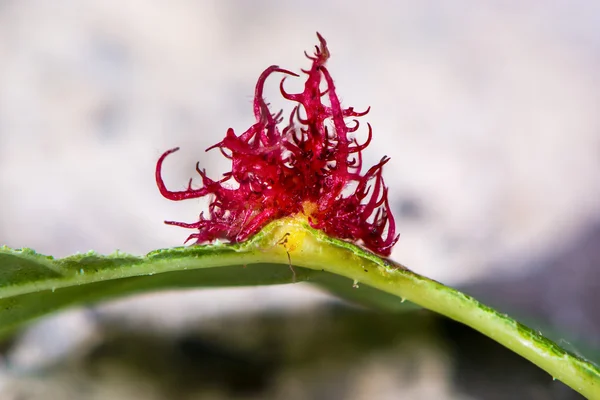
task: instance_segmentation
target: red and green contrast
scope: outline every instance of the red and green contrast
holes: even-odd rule
[[[324,232],[332,237],[355,242],[382,256],[388,256],[397,240],[394,217],[393,219],[381,170],[390,158],[383,157],[380,162],[363,173],[361,153],[371,141],[372,129],[368,123],[368,139],[360,145],[354,135],[360,125],[358,119],[369,111],[357,112],[352,107],[342,108],[332,77],[325,65],[331,55],[322,36],[318,35],[319,43],[313,56],[307,56],[312,62],[311,69],[301,71],[307,75],[303,93],[288,93],[284,88],[285,76],[280,82],[280,92],[284,99],[297,103],[285,123],[281,112],[273,115],[263,97],[264,82],[274,73],[297,77],[295,73],[272,65],[259,76],[254,97],[254,114],[257,122],[239,136],[230,127],[223,140],[208,149],[219,148],[224,156],[231,160],[232,169],[219,180],[212,180],[197,164],[196,168],[202,179],[202,188],[193,188],[191,179],[185,191],[168,190],[161,176],[163,162],[167,156],[180,148],[174,148],[164,153],[158,161],[156,168],[156,180],[162,195],[171,200],[184,200],[212,195],[208,218],[201,212],[199,221],[192,223],[167,221],[166,223],[199,230],[188,237],[200,244],[220,239],[235,243],[242,242],[258,232],[270,222],[287,216],[304,215],[311,226]]]
[[[171,200],[183,200],[207,196],[211,199],[208,212],[193,223],[171,222],[166,223],[197,230],[188,237],[200,245],[154,251],[141,258],[120,253],[104,256],[90,253],[57,260],[26,250],[0,249],[0,307],[0,331],[11,329],[32,318],[69,305],[151,290],[187,287],[274,284],[305,281],[320,285],[349,300],[394,309],[406,300],[470,326],[519,354],[589,398],[600,399],[600,369],[592,363],[563,349],[537,332],[454,289],[422,276],[386,258],[398,239],[382,173],[387,157],[363,173],[362,152],[372,139],[372,128],[366,123],[367,138],[362,144],[354,137],[360,126],[358,119],[368,113],[342,107],[326,63],[330,56],[325,40],[319,35],[319,44],[310,59],[311,68],[302,72],[307,76],[302,93],[288,93],[284,88],[285,78],[299,75],[277,66],[268,67],[258,78],[254,100],[255,124],[238,136],[229,128],[224,139],[208,149],[218,148],[231,162],[231,170],[218,180],[210,179],[197,163],[196,169],[202,180],[202,186],[196,189],[190,180],[185,191],[168,190],[161,174],[165,158],[179,148],[168,150],[158,160],[155,176],[161,194]],[[286,120],[281,113],[272,113],[263,97],[264,82],[273,74],[282,74],[280,94],[295,106]],[[293,275],[279,267],[283,264],[294,265]]]
[[[399,309],[406,300],[469,326],[519,354],[590,399],[600,399],[600,368],[579,356],[571,353],[534,331],[463,293],[413,272],[401,265],[383,257],[389,255],[397,237],[382,173],[387,157],[363,173],[361,154],[373,135],[368,123],[368,138],[361,145],[353,136],[359,127],[358,118],[365,114],[341,106],[333,81],[325,65],[330,55],[324,39],[319,35],[320,43],[312,57],[304,89],[301,93],[292,94],[285,91],[281,82],[280,91],[284,99],[294,102],[296,106],[284,125],[281,113],[272,114],[263,98],[265,80],[274,73],[298,76],[276,66],[268,67],[258,79],[254,102],[255,124],[239,136],[230,129],[223,140],[215,145],[232,163],[231,171],[215,182],[197,166],[203,187],[193,189],[191,181],[185,191],[169,191],[160,175],[165,158],[178,149],[169,150],[160,157],[155,172],[160,192],[169,199],[180,200],[209,196],[211,200],[208,214],[194,223],[167,222],[198,231],[189,237],[201,245],[156,250],[142,257],[116,252],[108,256],[90,252],[59,259],[39,254],[30,249],[12,249],[0,245],[0,336],[9,334],[30,320],[66,307],[149,291],[189,288],[279,284],[303,281],[318,285],[349,301],[394,311]],[[281,265],[294,267],[292,273]]]

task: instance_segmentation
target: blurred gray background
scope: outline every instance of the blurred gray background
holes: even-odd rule
[[[599,282],[600,246],[600,3],[591,1],[321,1],[0,0],[0,243],[60,256],[93,249],[106,254],[117,249],[136,254],[181,244],[190,232],[163,224],[163,220],[194,221],[204,204],[198,201],[173,203],[160,197],[154,182],[155,161],[165,150],[179,145],[183,149],[164,164],[168,187],[184,189],[198,159],[214,178],[229,168],[218,152],[204,153],[204,149],[220,140],[230,126],[240,133],[253,123],[252,96],[258,74],[273,63],[296,72],[310,65],[302,53],[316,45],[316,30],[327,38],[332,55],[329,66],[344,105],[373,110],[364,119],[374,126],[374,138],[364,161],[370,165],[386,154],[392,158],[384,171],[401,238],[391,257],[420,273],[465,290],[544,329],[571,350],[595,357],[600,346]],[[181,333],[213,328],[219,338],[230,323],[241,331],[263,332],[265,315],[278,315],[286,329],[273,335],[289,339],[285,346],[299,346],[294,327],[314,326],[302,319],[312,314],[316,336],[322,319],[340,312],[354,325],[357,321],[345,307],[312,287],[298,286],[153,294],[71,311],[43,320],[6,347],[0,382],[5,398],[99,398],[220,398],[224,397],[349,398],[492,398],[490,386],[497,382],[500,399],[510,385],[500,378],[515,360],[498,365],[498,371],[467,378],[459,373],[472,334],[428,314],[405,317],[435,322],[431,340],[419,346],[420,334],[395,339],[393,349],[410,348],[414,356],[392,358],[369,350],[326,370],[328,386],[308,372],[289,372],[287,360],[270,369],[270,380],[253,393],[224,393],[222,387],[236,387],[235,381],[208,389],[202,385],[174,396],[172,389],[158,390],[156,381],[117,374],[82,373],[97,346],[111,346],[113,335],[139,345],[139,332],[156,334],[147,346],[159,348]],[[513,398],[571,398],[573,393],[543,375],[514,385]],[[287,107],[277,95],[275,79],[266,92],[274,110]],[[467,364],[476,369],[494,362],[496,353],[480,351],[480,359]],[[453,354],[446,339],[456,336],[459,345]],[[386,376],[404,362],[408,367],[392,376]],[[480,379],[488,390],[472,388]]]

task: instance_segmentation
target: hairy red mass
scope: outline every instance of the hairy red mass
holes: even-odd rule
[[[395,233],[395,222],[390,210],[386,188],[382,175],[382,168],[390,159],[384,156],[379,163],[362,173],[362,152],[371,141],[372,129],[368,123],[368,137],[365,143],[360,144],[350,135],[359,129],[358,119],[369,111],[357,112],[352,108],[342,108],[332,79],[325,65],[330,55],[326,42],[318,33],[319,43],[313,56],[306,55],[313,62],[309,71],[301,70],[308,76],[302,93],[287,93],[284,88],[285,76],[280,82],[280,92],[285,99],[297,103],[282,130],[282,112],[272,115],[263,97],[263,90],[266,79],[274,73],[295,76],[299,75],[276,66],[268,67],[260,76],[255,89],[254,108],[256,123],[239,136],[229,129],[224,139],[207,150],[218,148],[232,163],[231,172],[226,172],[220,180],[211,180],[197,163],[196,169],[202,180],[202,187],[194,190],[191,179],[185,191],[171,191],[167,189],[161,175],[162,164],[167,156],[180,148],[174,148],[164,153],[156,164],[156,181],[162,195],[171,200],[183,200],[211,195],[208,217],[201,213],[198,221],[193,223],[165,221],[169,224],[199,230],[188,237],[200,244],[218,239],[241,242],[256,233],[269,222],[287,216],[305,214],[311,226],[337,238],[354,241],[381,255],[387,256],[398,239]],[[320,91],[323,80],[325,89]]]

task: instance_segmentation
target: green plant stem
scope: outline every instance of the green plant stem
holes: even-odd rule
[[[458,291],[414,273],[401,265],[379,257],[352,244],[331,238],[319,231],[310,228],[306,220],[301,218],[287,218],[270,223],[258,234],[246,242],[235,244],[218,244],[157,250],[142,258],[120,253],[102,257],[94,253],[77,255],[58,260],[37,254],[31,250],[17,251],[0,247],[0,331],[12,329],[27,320],[70,305],[104,299],[144,291],[184,287],[274,284],[307,281],[333,288],[336,293],[372,304],[382,304],[389,309],[395,309],[393,296],[397,296],[397,304],[406,300],[470,326],[524,357],[588,398],[600,399],[600,370],[593,364],[568,352],[536,332]],[[344,290],[343,281],[331,279],[336,276],[349,278],[348,289]],[[350,294],[364,292],[370,299]]]
[[[600,371],[596,366],[566,351],[550,340],[512,319],[480,303],[471,297],[442,284],[414,273],[403,266],[381,258],[340,241],[335,240],[309,228],[306,224],[299,220],[291,220],[272,227],[273,238],[282,237],[288,233],[288,242],[292,243],[289,253],[293,264],[312,269],[320,269],[347,277],[355,281],[358,285],[365,284],[399,297],[402,301],[407,300],[469,326],[496,341],[532,362],[549,373],[553,379],[558,379],[590,399],[600,398]],[[281,251],[284,246],[271,252]]]

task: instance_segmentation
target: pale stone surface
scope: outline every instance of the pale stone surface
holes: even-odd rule
[[[216,176],[228,167],[216,151],[205,156],[203,149],[220,139],[230,125],[240,132],[251,123],[251,98],[256,77],[266,66],[276,63],[296,71],[308,64],[301,52],[313,48],[317,28],[328,38],[333,56],[330,65],[344,103],[359,108],[373,106],[368,118],[376,132],[366,160],[372,163],[385,153],[393,158],[386,172],[394,208],[409,211],[397,217],[402,238],[393,255],[415,269],[453,284],[486,274],[490,261],[524,258],[549,246],[557,246],[584,222],[597,216],[599,127],[598,43],[593,6],[582,1],[576,6],[521,5],[419,4],[377,1],[364,8],[347,2],[307,3],[303,7],[291,2],[210,2],[106,1],[4,1],[0,13],[0,189],[2,193],[0,240],[12,246],[29,246],[57,256],[90,249],[110,251],[116,248],[136,253],[180,243],[187,232],[162,225],[162,219],[193,220],[199,211],[198,202],[171,203],[158,196],[152,174],[156,157],[167,148],[179,145],[184,149],[166,163],[168,186],[183,188],[197,158]],[[281,106],[273,83],[268,97],[276,108]]]
[[[365,160],[372,164],[385,153],[393,158],[385,171],[401,237],[392,257],[418,271],[450,284],[465,283],[500,273],[519,274],[511,266],[559,246],[599,216],[600,104],[600,34],[600,11],[594,2],[431,2],[351,1],[304,2],[134,1],[101,0],[15,1],[0,1],[0,243],[60,256],[92,249],[102,252],[119,250],[140,254],[155,248],[180,244],[189,232],[162,224],[163,219],[192,221],[200,211],[200,201],[173,203],[159,197],[152,174],[157,157],[168,148],[179,146],[183,149],[167,161],[165,175],[170,188],[184,188],[197,160],[215,176],[228,168],[217,152],[206,154],[202,150],[219,140],[230,126],[239,133],[252,123],[251,101],[255,80],[264,68],[275,63],[295,71],[308,65],[301,52],[314,46],[316,29],[327,37],[333,56],[330,66],[344,104],[372,110],[366,119],[374,125],[374,139]],[[275,108],[282,107],[273,81],[267,96]],[[250,290],[239,306],[270,295]]]

